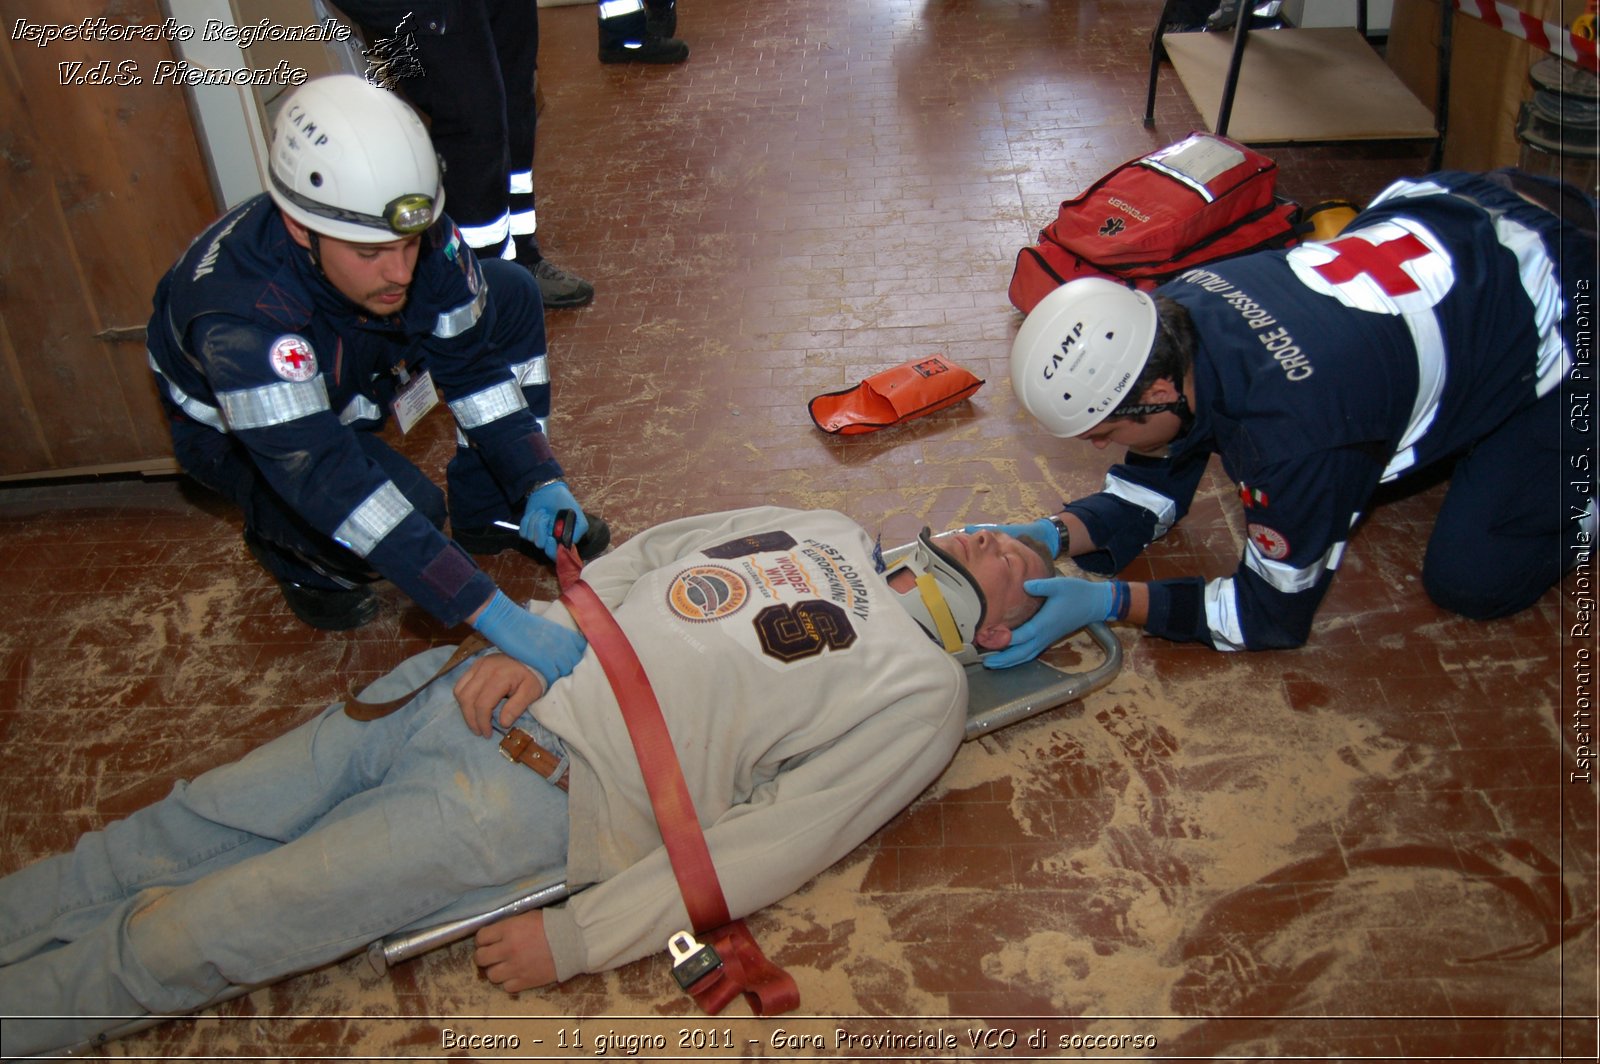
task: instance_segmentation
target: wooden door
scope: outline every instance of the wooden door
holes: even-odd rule
[[[175,59],[168,40],[85,41],[28,39],[53,27],[81,27],[86,9],[112,10],[110,23],[159,26],[165,17],[158,0],[130,0],[108,7],[55,0],[7,0],[0,49],[0,382],[5,398],[0,401],[0,480],[121,470],[171,470],[170,444],[147,364],[143,338],[155,283],[193,237],[218,213],[181,84],[155,84],[158,63]]]

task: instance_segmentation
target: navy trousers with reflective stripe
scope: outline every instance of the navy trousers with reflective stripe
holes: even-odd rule
[[[534,192],[509,194],[508,174],[532,172],[536,133],[534,84],[539,38],[537,7],[534,0],[459,0],[445,7],[441,32],[412,19],[420,74],[400,81],[400,91],[429,118],[432,141],[445,164],[446,211],[468,237],[468,243],[484,257],[499,256],[505,244],[482,245],[470,237],[515,212],[534,210]],[[391,0],[347,0],[337,5],[360,23],[369,42],[393,35],[396,6]]]

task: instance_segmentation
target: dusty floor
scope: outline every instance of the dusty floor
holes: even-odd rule
[[[1124,629],[1125,670],[1101,693],[966,746],[940,783],[857,853],[751,923],[763,945],[799,979],[801,1015],[757,1022],[740,1002],[715,1022],[694,1014],[658,959],[513,1000],[476,977],[466,946],[448,947],[378,977],[358,958],[111,1045],[106,1055],[397,1059],[466,1054],[450,1037],[518,1038],[483,1059],[623,1055],[643,1035],[666,1040],[641,1055],[951,1057],[1019,1055],[1360,1059],[1593,1059],[1596,1003],[1596,787],[1570,778],[1587,640],[1567,636],[1583,586],[1575,575],[1518,618],[1482,625],[1441,614],[1415,579],[1438,489],[1386,505],[1356,538],[1305,650],[1242,657],[1164,644]],[[1184,136],[1200,119],[1169,68],[1163,75],[1155,129],[1140,125],[1155,0],[682,0],[679,29],[694,51],[683,68],[601,67],[589,6],[543,11],[540,221],[547,255],[597,282],[593,306],[549,314],[557,405],[551,434],[581,494],[624,536],[673,515],[765,502],[840,508],[899,542],[920,526],[1036,515],[1100,483],[1100,454],[1032,431],[1007,387],[1006,358],[1018,320],[1004,295],[1014,255],[1063,199],[1118,162]],[[9,487],[0,491],[0,727],[3,872],[33,860],[291,725],[420,648],[456,639],[395,596],[369,629],[330,636],[301,628],[242,546],[235,514],[171,479]],[[892,364],[937,351],[989,380],[969,403],[894,432],[840,442],[812,428],[805,402]],[[1426,145],[1279,148],[1283,192],[1300,200],[1364,197],[1427,164]],[[1242,528],[1231,490],[1215,470],[1193,513],[1134,573],[1223,575],[1239,554]],[[452,438],[439,412],[404,444],[423,465],[441,472]],[[524,596],[554,591],[545,573],[506,556],[488,563],[501,585]],[[1060,1048],[1073,1035],[1110,1036],[1101,1049]],[[837,1044],[836,1028],[899,1042]],[[827,1043],[773,1038],[780,1027]]]

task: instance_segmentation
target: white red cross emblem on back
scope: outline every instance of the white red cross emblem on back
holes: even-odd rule
[[[1301,282],[1311,289],[1333,297],[1348,306],[1377,313],[1412,313],[1432,308],[1448,293],[1456,278],[1451,259],[1433,233],[1408,218],[1391,218],[1325,243],[1306,243],[1288,252],[1290,265]]]
[[[1401,268],[1404,263],[1429,255],[1429,249],[1415,235],[1409,234],[1375,245],[1356,237],[1331,241],[1327,246],[1337,257],[1314,268],[1319,275],[1334,285],[1345,283],[1362,274],[1370,276],[1379,287],[1392,296],[1404,295],[1421,290],[1416,281]]]

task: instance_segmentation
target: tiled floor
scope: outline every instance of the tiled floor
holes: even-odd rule
[[[658,958],[511,1000],[475,976],[465,945],[438,951],[377,977],[358,958],[110,1046],[108,1055],[414,1058],[457,1054],[444,1031],[521,1039],[482,1058],[596,1056],[606,1035],[669,1038],[664,1054],[940,1058],[999,1055],[1260,1059],[1593,1059],[1596,998],[1595,786],[1568,777],[1594,640],[1573,638],[1576,575],[1518,618],[1482,625],[1443,615],[1419,591],[1417,570],[1439,488],[1384,506],[1356,538],[1306,649],[1233,657],[1122,633],[1124,672],[1092,697],[966,746],[942,781],[854,856],[751,923],[770,953],[799,977],[803,1012],[778,1024],[753,1021],[741,1002],[714,1023],[694,1017]],[[625,536],[667,517],[762,502],[839,508],[898,542],[921,526],[1035,515],[1100,483],[1102,455],[1033,431],[1008,390],[1005,361],[1018,320],[1004,296],[1014,255],[1063,199],[1118,162],[1179,138],[1200,122],[1170,69],[1163,73],[1156,129],[1142,127],[1148,34],[1159,0],[682,0],[680,26],[694,53],[683,68],[601,67],[589,6],[543,11],[540,227],[549,256],[597,282],[593,306],[549,315],[557,404],[551,433],[582,495]],[[233,513],[173,480],[132,480],[0,488],[0,801],[7,872],[163,794],[175,780],[237,756],[422,647],[455,639],[391,593],[379,622],[355,634],[314,634],[299,625],[243,549]],[[989,380],[971,402],[893,432],[841,441],[812,428],[805,402],[890,364],[938,351]],[[1303,201],[1364,197],[1426,163],[1424,145],[1281,148],[1282,191]],[[1224,574],[1235,564],[1242,529],[1231,491],[1214,475],[1189,519],[1135,567],[1135,575]],[[544,572],[505,557],[488,565],[503,587],[523,596],[554,590]],[[452,436],[438,413],[404,446],[441,473]],[[902,1038],[887,1051],[836,1042],[835,1029]],[[827,1038],[822,1051],[772,1039],[777,1027]],[[1061,1042],[1099,1036],[1099,1050]]]

